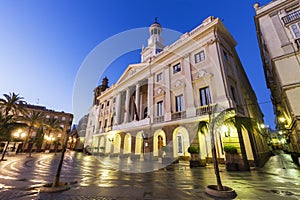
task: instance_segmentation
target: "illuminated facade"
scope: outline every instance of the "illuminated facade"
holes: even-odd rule
[[[24,104],[25,109],[28,113],[37,112],[41,112],[45,118],[45,122],[46,121],[51,118],[54,118],[58,120],[59,124],[58,125],[62,128],[61,132],[60,130],[55,130],[49,131],[45,126],[45,132],[43,142],[40,149],[39,150],[35,143],[32,150],[35,151],[54,151],[55,147],[57,150],[61,150],[63,146],[65,140],[67,136],[66,134],[69,129],[70,131],[73,118],[73,114],[51,110],[46,108],[45,106],[34,105],[28,104]],[[34,127],[31,136],[32,138],[36,138],[38,132],[39,131],[35,128]],[[58,143],[61,144],[56,146],[55,142],[60,142]],[[25,149],[29,148],[27,147],[28,143],[27,144]]]
[[[298,0],[277,0],[263,6],[256,4],[254,6],[256,13],[255,20],[263,66],[267,85],[271,92],[274,111],[276,118],[277,129],[279,133],[284,135],[289,145],[289,151],[300,153],[300,69],[300,55],[299,51],[300,47],[300,5]]]
[[[94,103],[90,110],[86,134],[85,147],[89,146],[94,153],[106,156],[114,156],[160,160],[166,153],[162,150],[164,145],[171,147],[171,156],[176,159],[186,159],[191,156],[188,152],[188,146],[199,146],[201,160],[205,162],[211,160],[211,149],[209,132],[202,134],[198,129],[199,122],[204,121],[208,122],[210,109],[216,105],[220,108],[218,112],[230,108],[235,108],[237,115],[251,117],[257,119],[259,123],[263,123],[263,116],[257,102],[255,94],[249,82],[235,50],[236,42],[218,18],[209,17],[193,30],[184,34],[176,41],[168,46],[164,46],[161,35],[162,29],[161,25],[156,21],[149,27],[150,36],[148,40],[148,46],[142,49],[141,56],[141,63],[129,65],[123,74],[116,83],[108,88],[108,80],[104,78],[102,84],[94,90]],[[258,163],[267,157],[269,150],[264,139],[260,134],[252,133],[243,130],[243,138],[245,145],[247,157],[251,164]],[[220,129],[215,131],[221,136],[217,138],[217,153],[220,160],[225,158],[223,148],[225,144],[231,143],[240,148],[240,144],[237,132],[232,126],[225,132]]]

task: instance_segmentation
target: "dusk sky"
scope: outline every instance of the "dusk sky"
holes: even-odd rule
[[[28,103],[42,105],[54,110],[69,112],[75,114],[74,124],[86,113],[92,104],[93,90],[99,83],[95,81],[93,87],[86,87],[86,95],[79,96],[82,101],[82,106],[74,113],[73,101],[74,87],[79,71],[88,55],[102,42],[111,37],[124,31],[148,27],[156,16],[163,28],[174,30],[183,33],[190,31],[198,25],[209,16],[219,17],[237,42],[236,49],[257,97],[265,117],[265,123],[274,128],[274,119],[272,105],[270,101],[270,93],[266,86],[258,45],[254,21],[254,11],[253,4],[258,1],[243,1],[239,0],[219,1],[177,0],[168,1],[112,0],[108,1],[92,0],[85,1],[73,0],[0,0],[0,67],[1,71],[0,86],[0,94],[14,92],[23,96]],[[108,76],[110,84],[115,83],[129,64],[140,62],[140,50],[136,50],[121,57],[108,66],[99,66],[99,72],[108,67],[104,73],[99,75],[98,80],[103,76]],[[264,5],[271,0],[259,0],[260,5]],[[146,44],[146,40],[139,42],[141,47]],[[168,39],[164,38],[167,46]],[[110,54],[110,48],[106,53]]]

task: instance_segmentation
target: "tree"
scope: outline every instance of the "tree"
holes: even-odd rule
[[[25,124],[20,122],[18,118],[19,118],[19,114],[24,112],[24,106],[22,106],[26,103],[23,99],[25,98],[19,96],[19,94],[11,93],[7,94],[3,94],[4,98],[0,98],[0,114],[1,116],[0,123],[1,128],[0,129],[0,135],[1,133],[3,139],[7,141],[7,142],[3,151],[1,160],[4,160],[5,153],[7,149],[9,143],[11,139],[11,134],[13,130],[18,128],[19,127],[24,127],[27,125]]]
[[[67,141],[68,143],[68,138],[70,131],[71,130],[67,130],[66,133],[66,137],[63,145],[62,152],[59,164],[57,170],[56,175],[53,182],[52,187],[55,188],[53,187],[58,187],[59,185],[60,175],[63,163],[65,151],[66,151]],[[71,122],[70,123],[71,125]]]
[[[1,109],[3,109],[5,115],[11,114],[16,116],[19,115],[19,112],[24,112],[24,104],[27,103],[23,100],[24,98],[20,96],[18,95],[20,94],[10,93],[8,94],[3,94],[4,98],[0,98],[0,101]]]
[[[27,122],[28,126],[28,134],[26,139],[24,143],[24,148],[26,144],[28,141],[29,152],[29,156],[27,157],[31,157],[31,155],[34,143],[35,143],[35,139],[32,139],[32,133],[34,129],[40,129],[38,128],[44,124],[44,115],[42,112],[38,111],[32,111],[23,117],[24,121]]]
[[[56,155],[58,147],[61,145],[60,141],[58,139],[53,142],[54,148],[54,155]]]
[[[53,117],[49,118],[49,119],[45,121],[45,126],[47,127],[48,133],[48,137],[50,137],[51,133],[54,132],[58,132],[56,131],[60,132],[64,130],[63,129],[60,125],[60,121],[56,118]]]
[[[40,126],[37,131],[37,134],[35,138],[35,142],[37,149],[38,152],[42,151],[41,150],[42,145],[44,141],[45,130],[44,126]]]
[[[216,186],[217,191],[224,191],[225,189],[222,184],[219,169],[217,158],[215,143],[215,135],[214,133],[217,128],[221,127],[228,115],[230,115],[234,112],[234,108],[230,108],[223,110],[219,113],[217,113],[217,106],[215,106],[211,109],[213,110],[209,110],[209,127],[211,138],[212,155],[214,167],[215,174],[217,181],[217,188]]]
[[[26,127],[26,124],[18,122],[16,120],[14,115],[9,115],[11,114],[6,115],[1,112],[0,113],[0,141],[6,141],[6,144],[4,148],[2,153],[1,160],[2,161],[4,160],[5,154],[6,151],[8,146],[11,139],[11,134],[13,130],[20,128]]]
[[[225,118],[224,125],[228,126],[232,126],[236,128],[237,130],[240,146],[242,157],[242,158],[244,165],[244,170],[249,170],[250,168],[249,163],[247,157],[245,145],[243,138],[242,128],[243,129],[244,129],[248,131],[248,132],[253,131],[256,126],[255,127],[255,122],[252,118],[234,115],[226,119]]]

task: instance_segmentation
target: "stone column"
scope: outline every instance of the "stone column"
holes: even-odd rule
[[[150,118],[150,123],[152,122],[153,118],[153,89],[154,85],[152,84],[154,84],[153,79],[153,75],[149,75],[151,76],[148,79],[148,115]]]
[[[196,111],[194,102],[194,98],[192,82],[191,74],[190,55],[191,54],[185,54],[183,60],[183,65],[185,82],[185,86],[186,86],[184,94],[184,100],[186,108],[186,116],[188,117],[192,117],[196,115]]]
[[[116,115],[116,120],[117,124],[121,124],[121,92],[119,92],[116,97],[116,109],[115,107]]]
[[[170,65],[168,65],[164,70],[164,78],[166,89],[164,107],[164,117],[165,121],[170,121],[171,119],[171,90],[170,69]]]
[[[123,114],[125,114],[124,117],[124,122],[127,123],[129,122],[130,114],[129,110],[130,96],[130,89],[129,86],[126,90],[125,104],[125,108],[126,112]]]
[[[135,115],[135,119],[139,118],[140,114],[139,115],[140,111],[140,85],[138,82],[136,85],[136,93],[135,100],[135,104],[137,115],[136,117]]]

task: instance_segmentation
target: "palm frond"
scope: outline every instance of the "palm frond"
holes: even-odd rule
[[[198,124],[198,128],[197,132],[201,132],[199,133],[203,134],[207,133],[209,124],[207,123],[209,122],[204,121],[200,121]]]

